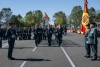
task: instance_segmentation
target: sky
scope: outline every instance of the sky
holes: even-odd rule
[[[80,6],[78,5],[82,6],[83,9],[84,7],[84,0],[0,0],[0,10],[3,8],[9,8],[7,7],[11,8],[11,10],[15,16],[16,15],[21,14],[22,17],[24,18],[24,17],[28,11],[30,11],[41,10],[43,13],[43,15],[45,11],[50,18],[50,22],[48,23],[53,24],[54,22],[53,21],[53,17],[54,13],[58,12],[59,11],[63,11],[66,15],[66,16],[70,15],[71,11],[72,10],[74,6]],[[97,10],[100,10],[100,0],[88,0],[88,8],[93,7]]]

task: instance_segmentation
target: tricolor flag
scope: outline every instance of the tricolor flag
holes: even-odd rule
[[[44,13],[44,18],[48,19],[49,20],[50,19],[46,13]]]
[[[88,9],[87,4],[88,4],[87,0],[84,0],[84,9],[82,17],[82,21],[81,28],[81,33],[84,34],[86,33],[86,28],[87,30],[86,25],[89,24],[89,20]]]

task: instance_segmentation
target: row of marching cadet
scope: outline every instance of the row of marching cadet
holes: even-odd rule
[[[35,39],[34,36],[34,29],[36,28],[27,27],[29,28],[21,27],[19,28],[15,28],[16,32],[15,30],[16,36],[16,40],[19,40],[17,39],[22,40],[28,40]],[[2,39],[3,40],[7,40],[7,37],[5,36],[7,29],[5,28],[1,28],[1,25],[0,28],[0,36]],[[40,27],[39,27],[41,30],[42,39],[47,39],[47,27],[42,27],[44,28]],[[65,29],[65,34],[67,31],[66,32],[67,28],[65,27],[62,28]],[[53,29],[54,29],[54,28],[53,27]]]

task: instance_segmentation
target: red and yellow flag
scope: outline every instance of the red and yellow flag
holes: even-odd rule
[[[86,25],[89,24],[89,20],[88,9],[87,4],[88,4],[87,0],[84,0],[84,9],[82,17],[82,21],[81,28],[81,33],[84,34],[86,33],[86,28],[87,30]]]
[[[50,19],[46,13],[44,13],[44,18],[48,19],[49,20]]]

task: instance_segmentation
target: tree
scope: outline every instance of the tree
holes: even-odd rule
[[[15,23],[16,26],[20,25],[19,24],[19,22],[16,15],[12,15],[10,19],[9,18],[9,22],[11,22]]]
[[[89,10],[89,18],[90,22],[91,22],[95,21],[96,15],[96,11],[92,6]]]
[[[19,14],[18,13],[17,18],[18,20],[22,19],[22,16]]]
[[[29,26],[30,26],[34,24],[35,22],[35,16],[33,12],[32,11],[28,11],[30,12],[27,12],[25,17],[25,21],[28,27]]]
[[[36,21],[37,23],[41,23],[42,22],[43,14],[40,10],[36,10],[35,13]]]
[[[66,14],[62,11],[60,11],[58,12],[53,15],[54,21],[56,24],[60,24],[64,26],[67,25],[67,19]]]
[[[25,24],[23,17],[19,14],[15,17],[17,17],[18,23],[18,27],[21,26],[21,27],[26,26],[26,22]]]
[[[11,17],[12,13],[10,8],[4,8],[0,11],[3,13],[2,20],[7,23]]]
[[[100,10],[97,10],[96,12],[96,16],[95,20],[96,22],[100,22]]]
[[[1,22],[3,14],[4,13],[0,12],[0,22]]]
[[[74,23],[74,27],[77,28],[81,23],[82,15],[83,11],[81,6],[75,6],[72,10],[70,15],[73,23]]]
[[[36,25],[34,24],[39,23],[39,25],[42,21],[43,14],[42,13],[40,10],[38,10],[34,11],[33,12],[31,11],[27,12],[25,17],[25,21],[27,24],[29,26]]]

